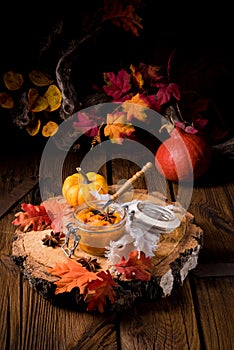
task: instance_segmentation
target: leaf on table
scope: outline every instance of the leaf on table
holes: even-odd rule
[[[53,232],[58,232],[63,233],[64,225],[65,225],[64,220],[66,217],[70,215],[73,211],[73,207],[63,198],[59,200],[55,197],[56,198],[51,198],[42,202],[42,204],[45,208],[47,213],[49,216],[51,220],[51,228],[55,231]]]
[[[117,27],[121,27],[122,26],[125,31],[130,31],[134,36],[138,36],[139,34],[139,29],[143,29],[141,22],[142,19],[135,13],[135,7],[131,4],[125,6],[123,2],[119,2],[118,0],[105,0],[104,6],[104,10],[103,19],[106,20],[111,20],[113,24],[117,26]]]
[[[51,227],[51,220],[49,216],[46,211],[45,207],[42,205],[35,205],[23,203],[21,206],[22,211],[19,212],[15,214],[15,218],[12,222],[13,225],[18,226],[20,230],[23,230],[23,232],[32,231],[30,230],[38,231],[46,229]]]
[[[131,87],[130,80],[130,74],[126,71],[123,69],[117,73],[117,75],[113,72],[105,72],[104,75],[104,80],[107,85],[103,86],[103,90],[105,91],[107,95],[111,96],[115,99],[113,100],[118,100],[123,94],[129,91]]]
[[[112,304],[114,303],[116,296],[116,294],[113,288],[117,285],[116,284],[111,275],[108,269],[106,272],[102,271],[98,273],[97,274],[98,279],[94,280],[88,284],[88,293],[86,296],[85,300],[88,304],[87,311],[95,310],[97,308],[100,313],[104,313],[104,306],[106,305],[107,299],[108,298]]]
[[[54,268],[49,268],[49,272],[53,275],[61,277],[58,281],[54,282],[56,285],[55,295],[56,294],[67,292],[70,292],[73,288],[78,287],[80,291],[80,294],[86,294],[87,287],[90,282],[94,280],[98,279],[97,274],[89,271],[85,268],[79,263],[73,260],[68,259],[66,263],[58,264],[57,262]]]
[[[144,252],[140,252],[140,257],[138,251],[131,251],[129,255],[129,259],[127,260],[123,257],[119,263],[115,265],[117,271],[125,276],[125,278],[130,279],[139,279],[143,281],[149,281],[151,278],[151,274],[152,268],[151,261],[150,257],[146,257]]]

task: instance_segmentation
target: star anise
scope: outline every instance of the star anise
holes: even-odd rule
[[[100,268],[100,264],[98,263],[96,258],[92,259],[91,257],[87,258],[84,257],[77,260],[77,262],[78,262],[89,271],[94,272],[98,269]]]
[[[116,215],[114,215],[114,210],[112,211],[110,211],[109,206],[106,211],[101,211],[94,209],[92,210],[95,215],[98,214],[100,217],[101,215],[101,220],[104,221],[109,221],[107,222],[113,223],[113,222],[116,217]]]
[[[59,244],[60,236],[60,232],[54,233],[52,230],[49,236],[47,233],[43,239],[42,238],[43,245],[46,245],[54,248],[56,246]]]

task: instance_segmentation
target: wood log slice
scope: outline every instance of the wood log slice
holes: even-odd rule
[[[129,280],[122,278],[113,277],[117,285],[115,288],[116,298],[115,302],[111,304],[107,301],[105,311],[120,311],[132,307],[137,300],[142,299],[156,300],[170,295],[175,285],[182,285],[190,270],[194,269],[197,265],[198,261],[199,252],[203,245],[203,232],[201,228],[194,223],[194,216],[189,212],[182,210],[180,226],[168,234],[162,235],[153,256],[151,260],[153,266],[153,270],[151,280],[146,282],[138,279],[134,280]],[[55,293],[56,286],[54,283],[60,278],[49,273],[49,268],[54,268],[56,263],[65,263],[68,259],[95,258],[103,271],[111,270],[108,264],[107,258],[103,257],[90,255],[84,252],[78,247],[70,258],[65,255],[60,246],[52,247],[43,245],[42,240],[52,230],[22,232],[18,228],[15,233],[15,238],[12,244],[12,257],[15,263],[20,266],[24,275],[28,280],[31,286],[45,298],[50,300],[54,304],[80,311],[86,311],[87,305],[79,292],[79,288],[74,288],[71,292],[67,292],[58,294]],[[147,195],[146,190],[134,190],[133,194],[126,194],[125,200],[128,201],[130,195],[132,199],[149,200],[161,205],[165,205],[165,199],[159,194]],[[180,207],[179,203],[172,203],[176,206]]]

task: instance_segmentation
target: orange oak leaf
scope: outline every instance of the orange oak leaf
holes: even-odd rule
[[[95,280],[94,280],[88,284],[88,289],[90,293],[87,294],[85,300],[88,304],[87,311],[95,310],[97,308],[100,313],[104,313],[104,306],[106,305],[107,299],[108,298],[113,305],[114,302],[116,297],[116,293],[113,289],[116,285],[116,284],[111,275],[109,271],[108,269],[106,272],[102,271],[96,274],[100,278]]]
[[[140,258],[139,256],[139,252],[137,251],[133,251],[129,253],[129,258],[127,261],[123,256],[119,264],[118,262],[115,266],[117,271],[122,274],[128,279],[139,279],[143,281],[149,281],[151,278],[151,274],[152,268],[151,261],[150,257],[146,257],[144,252],[140,252]]]
[[[139,34],[139,29],[143,29],[141,22],[142,19],[135,13],[135,7],[131,4],[129,4],[125,6],[124,3],[117,0],[105,0],[104,7],[104,12],[103,19],[106,20],[111,20],[113,24],[119,27],[122,26],[125,31],[131,31],[133,35],[138,36]]]
[[[118,100],[123,94],[130,90],[131,86],[130,81],[130,74],[128,73],[123,69],[116,74],[112,72],[106,72],[102,75],[104,75],[104,80],[107,85],[103,86],[103,90],[105,91],[107,95],[111,96],[115,99],[113,100]]]
[[[90,272],[79,263],[73,260],[68,259],[66,263],[58,264],[57,262],[54,268],[49,268],[49,272],[54,275],[61,277],[58,281],[54,282],[56,285],[55,295],[56,294],[67,292],[70,292],[73,288],[78,287],[80,291],[80,294],[86,294],[87,285],[92,281],[98,279],[98,275],[94,272]]]
[[[37,231],[46,229],[51,227],[51,219],[48,215],[44,206],[42,205],[36,205],[23,203],[21,206],[22,211],[19,212],[15,214],[15,218],[12,222],[13,225],[19,226],[19,229],[24,231],[22,232],[24,232],[32,230]]]

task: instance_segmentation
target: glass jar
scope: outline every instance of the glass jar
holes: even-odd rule
[[[77,233],[79,234],[81,238],[79,244],[79,248],[88,253],[94,255],[100,256],[104,256],[106,248],[110,243],[110,241],[117,241],[124,235],[125,231],[125,227],[127,219],[127,214],[126,209],[119,204],[114,202],[109,205],[105,210],[102,209],[106,201],[94,201],[89,203],[89,205],[83,204],[77,207],[74,212],[75,220],[75,224],[78,229]],[[91,211],[91,216],[97,215],[98,219],[88,221],[87,217]],[[113,218],[116,222],[113,223],[108,221],[108,217],[111,221],[111,215],[117,217]],[[85,221],[82,219],[85,218]]]

